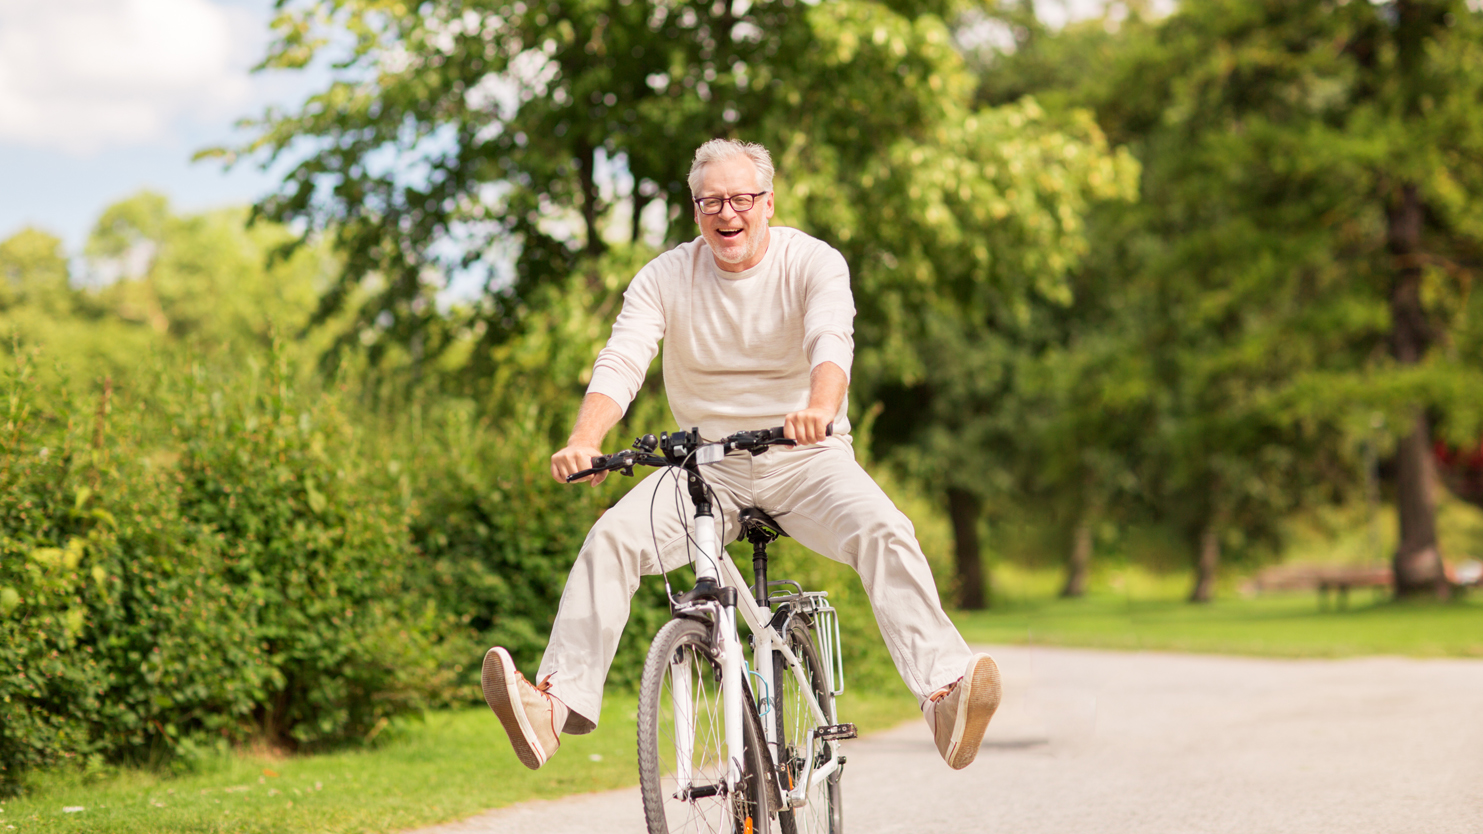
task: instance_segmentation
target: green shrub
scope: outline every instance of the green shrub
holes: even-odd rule
[[[227,588],[210,569],[219,547],[209,530],[181,516],[165,473],[135,455],[119,455],[120,439],[106,430],[110,399],[105,389],[92,416],[60,391],[40,389],[24,356],[6,380],[6,425],[0,441],[0,784],[12,788],[23,769],[89,755],[142,758],[159,753],[187,733],[218,729],[246,713],[267,668],[252,654],[251,632]],[[138,438],[124,435],[123,448]]]
[[[275,354],[266,374],[239,377],[234,387],[216,388],[200,369],[187,380],[173,429],[181,451],[175,475],[183,513],[212,530],[222,543],[221,575],[237,594],[252,623],[254,643],[271,670],[262,698],[253,705],[254,725],[272,742],[292,747],[365,735],[388,716],[419,708],[442,681],[432,625],[436,614],[421,605],[404,572],[411,557],[404,508],[368,470],[371,464],[359,430],[336,407],[336,397],[298,394],[289,387],[282,359]]]
[[[0,432],[0,782],[12,788],[24,769],[97,755],[111,759],[154,760],[192,746],[203,733],[235,743],[259,736],[288,747],[361,738],[394,714],[418,709],[446,683],[434,611],[405,580],[412,553],[402,501],[369,476],[358,432],[335,406],[336,397],[292,393],[275,367],[262,379],[240,373],[217,385],[199,365],[184,374],[159,371],[159,388],[128,391],[88,409],[67,398],[68,385],[37,386],[24,356],[4,380],[5,424]]]
[[[478,661],[489,645],[504,645],[531,679],[547,642],[567,574],[592,524],[603,510],[617,501],[633,481],[616,477],[597,489],[560,485],[549,475],[549,445],[531,417],[492,424],[477,418],[471,405],[446,402],[428,419],[415,421],[427,428],[420,432],[406,431],[394,446],[408,453],[408,460],[393,459],[391,467],[411,498],[411,538],[421,556],[416,565],[417,584],[440,611],[454,616],[450,635],[463,645],[458,665],[464,698],[478,701]],[[649,640],[668,615],[661,582],[646,581],[635,596],[633,611],[609,679],[610,686],[631,687],[637,683]]]

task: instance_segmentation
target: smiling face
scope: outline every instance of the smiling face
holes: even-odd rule
[[[729,272],[740,272],[757,265],[765,256],[769,239],[768,222],[774,213],[773,193],[761,196],[747,212],[737,212],[728,201],[716,215],[702,215],[696,205],[695,217],[720,269]],[[753,194],[759,192],[755,165],[747,156],[739,155],[705,165],[700,189],[692,197],[729,197],[740,194]]]

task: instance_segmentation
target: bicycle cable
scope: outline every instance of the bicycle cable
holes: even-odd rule
[[[686,561],[695,571],[697,559],[692,554],[700,549],[692,533],[679,480],[679,471],[685,472],[687,479],[692,474],[683,468],[695,455],[698,450],[692,449],[679,464],[666,467],[666,474],[672,475],[675,480],[674,496],[676,516],[680,521],[686,542]],[[650,517],[651,533],[657,561],[664,577],[667,597],[672,600],[672,590],[662,558],[662,553],[659,546],[654,518],[654,505],[661,485],[656,485],[655,491],[651,496]],[[709,496],[714,506],[720,507],[719,495],[704,478],[700,478],[703,489]],[[718,582],[724,586],[726,582],[719,555],[713,555],[711,559],[715,562]],[[725,530],[723,511],[721,528],[716,533],[717,545],[724,550],[724,545],[720,544]]]
[[[654,515],[654,508],[664,477],[678,477],[675,472],[674,467],[665,467],[660,480],[651,496],[651,504],[649,510],[651,533],[656,560],[666,588],[666,599],[673,606],[673,591],[662,558],[662,551],[659,545]],[[680,518],[683,526],[685,523],[682,508],[677,507],[677,514]],[[678,482],[674,493],[678,496]]]

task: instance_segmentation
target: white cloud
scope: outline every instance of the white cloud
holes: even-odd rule
[[[3,0],[0,4],[0,140],[44,148],[59,148],[78,156],[111,147],[152,143],[166,137],[182,116],[213,121],[239,113],[253,91],[246,68],[260,53],[264,37],[257,16],[207,0]]]

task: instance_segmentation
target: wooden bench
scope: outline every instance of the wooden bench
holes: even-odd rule
[[[1346,608],[1348,604],[1348,596],[1351,588],[1371,588],[1390,593],[1394,583],[1393,571],[1388,567],[1346,567],[1330,569],[1320,576],[1318,587],[1320,608],[1326,607],[1327,595],[1332,591],[1335,596],[1335,607]]]
[[[1256,593],[1275,591],[1317,591],[1320,608],[1327,608],[1330,592],[1334,595],[1335,606],[1339,608],[1347,607],[1349,591],[1355,588],[1371,588],[1388,591],[1393,587],[1393,574],[1388,566],[1367,567],[1361,566],[1293,564],[1273,566],[1260,571],[1252,581]]]

